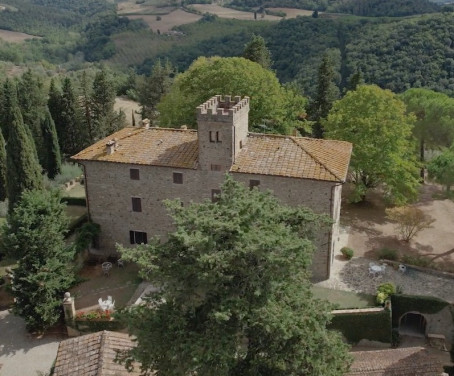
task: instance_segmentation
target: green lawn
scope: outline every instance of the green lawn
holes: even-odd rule
[[[371,295],[346,291],[330,289],[317,286],[313,286],[312,290],[316,298],[327,300],[331,303],[336,305],[338,309],[360,308],[375,307],[375,297]]]

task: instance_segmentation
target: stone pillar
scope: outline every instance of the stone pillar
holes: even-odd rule
[[[64,295],[63,303],[63,307],[66,325],[67,331],[67,333],[69,337],[79,336],[80,334],[78,330],[76,329],[75,320],[76,315],[74,299],[70,294],[71,293],[67,292]]]

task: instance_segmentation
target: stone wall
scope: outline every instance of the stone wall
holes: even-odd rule
[[[115,253],[115,243],[130,245],[130,231],[146,232],[149,239],[153,234],[165,237],[168,232],[173,230],[173,224],[162,202],[162,200],[180,198],[185,205],[192,201],[198,202],[207,199],[211,200],[213,189],[219,189],[224,179],[224,172],[187,169],[90,161],[85,161],[85,170],[88,195],[87,199],[91,220],[101,225],[100,246],[108,254]],[[319,213],[324,213],[336,218],[340,202],[340,187],[334,183],[311,180],[249,174],[233,173],[234,178],[249,186],[249,180],[260,180],[260,189],[271,190],[284,203],[292,205],[305,205]],[[317,250],[313,260],[313,280],[328,279],[333,244],[330,229],[319,233],[316,240]],[[132,197],[141,199],[141,212],[133,212],[132,207]],[[174,172],[183,174],[183,184],[176,184],[172,181]],[[131,180],[130,175],[130,168],[139,169],[139,180]]]

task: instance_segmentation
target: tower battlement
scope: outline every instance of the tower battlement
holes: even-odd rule
[[[196,111],[197,115],[197,121],[212,122],[226,122],[233,123],[235,119],[249,112],[249,97],[244,97],[242,100],[240,96],[235,96],[232,101],[231,96],[225,95],[227,96],[216,95],[211,98],[201,105],[197,107]]]

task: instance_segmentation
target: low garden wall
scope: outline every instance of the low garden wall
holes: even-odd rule
[[[387,343],[391,343],[391,313],[389,309],[381,308],[368,308],[364,309],[337,310],[333,311],[333,318],[328,328],[335,330],[340,331],[349,343],[357,343],[363,339]]]

